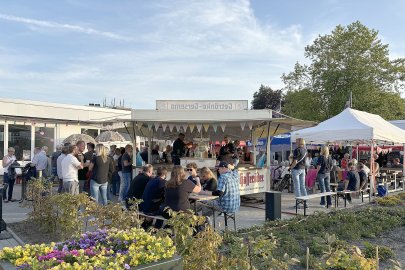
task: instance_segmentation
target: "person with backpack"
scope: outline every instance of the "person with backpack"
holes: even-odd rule
[[[293,155],[293,161],[291,165],[290,166],[291,172],[294,188],[295,197],[307,196],[307,193],[305,183],[305,174],[306,176],[305,167],[305,159],[307,155],[307,151],[305,147],[305,140],[302,138],[297,138],[296,143],[298,147],[294,150]]]
[[[9,173],[8,173],[10,165],[12,165],[16,160],[15,154],[15,150],[13,147],[9,147],[8,150],[8,154],[4,156],[2,161],[2,165],[4,169],[3,182],[4,180],[3,197],[3,201],[6,203],[12,200],[12,196],[15,179],[14,177],[12,180],[10,176],[9,178]],[[8,195],[7,192],[7,188],[8,190]]]
[[[319,184],[320,189],[320,193],[329,192],[331,191],[330,186],[330,174],[332,166],[332,159],[330,155],[329,154],[329,150],[328,146],[322,146],[320,155],[317,160],[317,180]],[[331,198],[331,196],[327,196],[327,205],[328,207],[332,205]],[[321,197],[321,200],[320,205],[325,207],[325,197]]]

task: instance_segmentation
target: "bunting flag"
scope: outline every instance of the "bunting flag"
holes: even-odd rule
[[[175,126],[178,133],[179,132],[181,131],[181,128],[180,130],[181,126],[182,125],[178,124]]]
[[[187,132],[188,125],[186,124],[182,124],[181,126],[183,130],[183,132]]]
[[[137,121],[136,126],[140,131],[142,129],[143,125],[143,123],[142,122],[138,122]]]
[[[203,125],[205,132],[208,132],[209,126],[209,124],[205,124]]]
[[[213,124],[212,126],[214,130],[215,134],[217,131],[218,125],[217,124]]]
[[[148,130],[151,131],[153,126],[153,123],[149,123],[147,124],[148,126]]]
[[[248,123],[249,128],[251,131],[253,127],[253,123],[249,122],[251,123]]]
[[[194,131],[195,125],[196,124],[191,124],[187,127],[189,127],[191,133]]]
[[[169,131],[172,132],[173,132],[174,126],[176,125],[172,124],[167,125],[169,126]]]
[[[160,124],[159,122],[158,122],[154,124],[155,130],[155,132],[157,132],[159,128]]]
[[[165,132],[168,125],[166,123],[162,123],[162,128],[164,133]]]
[[[220,125],[223,132],[225,132],[226,124],[225,123],[221,123]]]
[[[246,125],[246,122],[240,122],[241,129],[243,132]]]
[[[199,133],[200,133],[202,128],[202,124],[197,124],[196,126]]]

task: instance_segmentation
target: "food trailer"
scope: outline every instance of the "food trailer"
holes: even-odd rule
[[[211,146],[209,142],[221,141],[226,135],[232,140],[249,140],[256,142],[259,137],[269,138],[275,135],[310,126],[315,123],[287,117],[273,118],[273,110],[248,110],[247,101],[183,101],[157,101],[156,110],[132,110],[131,122],[133,138],[139,136],[148,138],[148,145],[152,146],[152,139],[167,140],[175,140],[180,132],[185,134],[185,141],[192,141],[195,146],[194,156],[181,158],[180,164],[184,166],[191,162],[195,162],[199,168],[204,167],[215,168],[216,156],[208,157],[207,153]],[[265,167],[261,168],[256,167],[256,158],[252,164],[242,164],[238,165],[240,176],[240,194],[245,195],[263,192],[270,190],[271,183],[270,174],[270,144],[267,144],[267,163]],[[151,146],[148,151],[149,164],[151,161]],[[253,143],[253,156],[256,156],[255,143]],[[140,167],[135,169],[139,171]]]

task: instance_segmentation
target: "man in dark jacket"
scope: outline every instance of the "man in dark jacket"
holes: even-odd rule
[[[152,179],[151,177],[153,173],[153,166],[149,164],[147,164],[143,166],[142,173],[139,174],[131,181],[129,189],[127,196],[127,207],[130,205],[128,202],[131,199],[142,199],[145,188],[148,182]]]
[[[164,200],[165,187],[166,183],[167,169],[164,167],[159,167],[157,170],[157,176],[153,179],[148,182],[145,188],[143,195],[143,201],[140,205],[140,210],[147,214],[151,214],[154,215],[159,212],[160,205]]]
[[[185,136],[183,133],[179,133],[179,135],[178,137],[173,144],[172,156],[172,160],[174,165],[180,165],[180,158],[184,156],[185,154],[185,149],[186,145],[184,141]]]

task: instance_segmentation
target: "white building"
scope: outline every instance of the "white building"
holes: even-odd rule
[[[30,160],[33,155],[34,147],[48,146],[50,152],[54,151],[57,145],[61,143],[67,137],[73,134],[77,134],[86,133],[94,138],[99,134],[101,129],[113,129],[124,126],[122,122],[116,124],[118,126],[103,127],[98,123],[114,119],[131,119],[131,110],[103,108],[103,107],[70,105],[17,99],[0,98],[0,159],[2,159],[5,152],[8,147],[12,147],[16,148],[16,155],[19,160]]]

